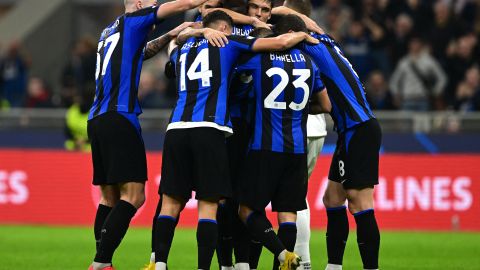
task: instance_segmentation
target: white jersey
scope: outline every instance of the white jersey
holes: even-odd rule
[[[312,137],[325,137],[327,134],[326,126],[326,122],[324,114],[310,115],[309,113],[307,123],[307,137],[311,138]]]

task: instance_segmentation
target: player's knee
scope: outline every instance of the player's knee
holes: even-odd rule
[[[345,198],[335,195],[329,193],[325,193],[322,199],[324,204],[325,208],[328,208],[339,207],[345,204]]]
[[[371,202],[367,200],[349,200],[348,207],[350,213],[353,214],[366,210],[371,209],[374,207],[373,202]]]
[[[238,214],[242,222],[246,223],[248,217],[253,211],[249,208],[245,206],[240,205],[238,212]]]
[[[174,198],[168,198],[168,199],[164,197],[160,213],[162,215],[166,215],[174,217],[178,217],[180,213],[183,209],[185,205],[182,201],[173,199]]]
[[[297,214],[292,212],[279,212],[278,215],[278,220],[279,224],[287,222],[296,222],[297,218]]]
[[[102,196],[99,203],[106,206],[110,207],[114,207],[118,202],[120,200],[120,196],[118,195],[106,195],[108,196],[103,195]]]
[[[145,203],[146,198],[144,193],[137,193],[139,194],[135,194],[123,195],[121,199],[128,202],[138,209]]]

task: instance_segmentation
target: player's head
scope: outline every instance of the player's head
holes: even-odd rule
[[[282,16],[280,20],[277,23],[274,28],[275,34],[279,35],[291,32],[304,32],[308,33],[308,30],[304,21],[299,17],[295,15],[291,14],[290,15]]]
[[[273,0],[248,0],[247,7],[247,15],[249,16],[258,18],[261,21],[266,23],[271,17],[272,10],[274,2]]]
[[[126,12],[133,12],[140,9],[157,5],[157,0],[124,0],[124,3]]]
[[[274,32],[270,29],[266,28],[257,28],[250,32],[249,36],[257,38],[264,38],[274,36]]]
[[[203,26],[206,27],[211,28],[215,30],[223,32],[227,35],[231,35],[233,28],[233,21],[231,17],[226,13],[220,10],[216,10],[216,11],[211,12],[204,17],[203,20]]]
[[[198,9],[202,16],[203,19],[207,14],[208,9],[216,8],[220,8],[223,7],[223,1],[221,0],[210,0],[204,3],[205,4],[200,5]]]
[[[285,0],[283,6],[287,7],[297,12],[307,16],[311,16],[310,15],[312,11],[312,5],[310,0]]]

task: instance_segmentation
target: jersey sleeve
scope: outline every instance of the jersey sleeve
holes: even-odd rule
[[[313,86],[313,93],[320,92],[325,89],[325,86],[322,80],[321,81],[320,71],[318,67],[314,64],[313,67],[314,72],[314,76],[313,81],[314,79]]]
[[[252,50],[253,45],[257,39],[255,38],[245,37],[232,35],[228,37],[229,41],[228,46],[229,46],[235,49],[245,52],[251,52]]]
[[[160,7],[156,6],[152,6],[147,8],[141,9],[131,13],[126,14],[125,23],[129,26],[139,30],[148,31],[150,31],[152,26],[155,24],[159,23],[160,21],[157,16],[158,8]]]
[[[237,66],[235,70],[238,73],[242,73],[246,72],[251,71],[260,67],[261,66],[260,59],[260,54],[248,53],[242,55],[239,60]]]

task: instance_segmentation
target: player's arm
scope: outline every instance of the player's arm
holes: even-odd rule
[[[179,13],[192,9],[208,1],[209,0],[175,0],[177,1],[173,1],[165,3],[161,5],[160,6],[157,11],[157,18],[162,19],[176,14]]]
[[[258,38],[252,46],[252,51],[258,52],[273,51],[283,51],[291,48],[303,41],[314,44],[319,44],[319,40],[312,37],[308,34],[303,32],[297,32],[293,33],[289,33],[281,35],[276,37],[270,38]]]
[[[319,34],[325,34],[324,30],[317,24],[314,20],[307,16],[294,10],[284,6],[280,6],[272,9],[272,14],[275,15],[289,15],[291,14],[299,16],[305,23],[309,31],[315,32]]]
[[[270,25],[267,24],[259,20],[258,18],[245,15],[232,10],[223,8],[214,8],[207,10],[207,14],[214,11],[219,10],[220,10],[226,13],[232,18],[234,23],[237,24],[251,25],[255,27],[256,28],[269,28],[270,30]]]
[[[160,37],[149,42],[147,44],[145,48],[144,60],[150,59],[150,58],[154,56],[164,48],[174,39],[178,36],[178,34],[188,27],[189,27],[194,23],[192,22],[186,22],[173,29],[164,35],[160,36]]]
[[[326,89],[321,90],[323,91],[313,93],[311,97],[311,100],[309,109],[309,113],[312,114],[330,113],[332,108],[332,106],[329,98]]]
[[[228,43],[228,39],[225,33],[209,28],[201,28],[197,29],[195,28],[189,27],[185,29],[178,35],[177,40],[177,44],[182,44],[186,42],[189,38],[194,37],[203,37],[209,41],[213,46],[222,47],[224,47],[226,43],[227,45]]]

